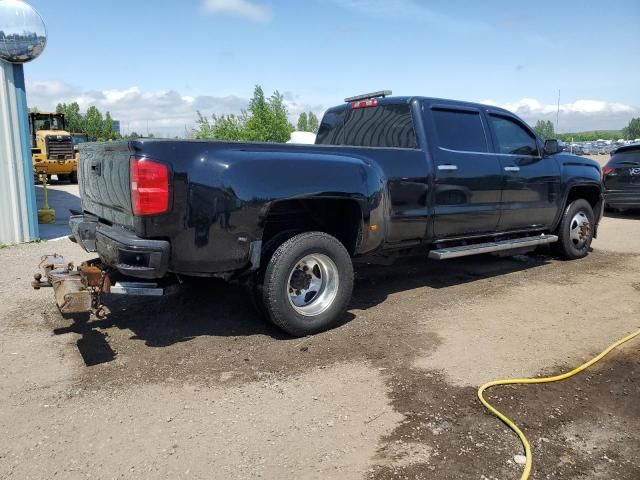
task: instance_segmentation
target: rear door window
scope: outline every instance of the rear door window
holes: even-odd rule
[[[433,109],[432,112],[436,128],[439,146],[445,148],[452,150],[470,152],[488,152],[487,140],[481,118],[479,112],[450,109]]]
[[[417,148],[418,146],[410,105],[406,104],[389,104],[372,107],[354,108],[348,107],[340,112],[327,112],[324,117],[316,140],[316,144],[342,145],[372,147]]]
[[[516,121],[510,118],[492,114],[489,117],[494,133],[497,144],[496,149],[497,153],[518,155],[535,156],[539,155],[536,139],[531,132],[526,129]]]

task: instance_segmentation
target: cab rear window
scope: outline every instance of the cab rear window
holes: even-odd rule
[[[348,108],[327,112],[324,116],[317,135],[316,144],[372,147],[419,148],[409,104],[391,104],[372,107],[356,108],[346,107]]]

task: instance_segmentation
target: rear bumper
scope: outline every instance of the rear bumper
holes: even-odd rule
[[[640,189],[636,189],[632,190],[623,190],[625,191],[617,190],[605,191],[604,194],[605,201],[608,206],[615,208],[635,208],[640,207]]]
[[[103,262],[107,265],[116,269],[124,275],[138,278],[151,279],[164,277],[168,271],[170,255],[170,246],[169,241],[144,239],[137,236],[129,230],[100,223],[96,217],[89,215],[75,215],[70,217],[69,223],[72,231],[71,239],[82,246],[87,252],[97,252]]]

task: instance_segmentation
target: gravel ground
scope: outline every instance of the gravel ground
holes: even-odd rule
[[[33,291],[28,285],[42,254],[56,252],[77,260],[87,258],[77,246],[65,240],[0,248],[3,273],[0,282],[0,478],[27,479],[133,478],[137,479],[202,478],[477,479],[518,478],[521,467],[513,460],[522,450],[516,437],[477,403],[476,386],[492,378],[557,373],[581,364],[616,339],[640,327],[640,215],[632,213],[605,218],[593,251],[585,260],[568,262],[543,254],[510,258],[482,257],[439,263],[421,259],[404,260],[391,267],[359,267],[354,299],[341,327],[306,339],[290,339],[267,324],[252,310],[243,289],[212,281],[163,299],[109,300],[110,318],[63,320],[54,308],[51,291]],[[494,388],[488,396],[523,427],[533,444],[534,478],[585,479],[640,479],[640,340],[625,345],[584,374],[555,385]]]

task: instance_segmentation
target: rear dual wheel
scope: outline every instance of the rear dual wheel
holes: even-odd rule
[[[280,245],[269,259],[264,272],[264,277],[259,290],[265,313],[274,324],[293,336],[304,336],[328,329],[339,321],[345,313],[351,298],[353,283],[353,267],[349,254],[343,245],[334,237],[322,232],[305,232],[293,236]]]

